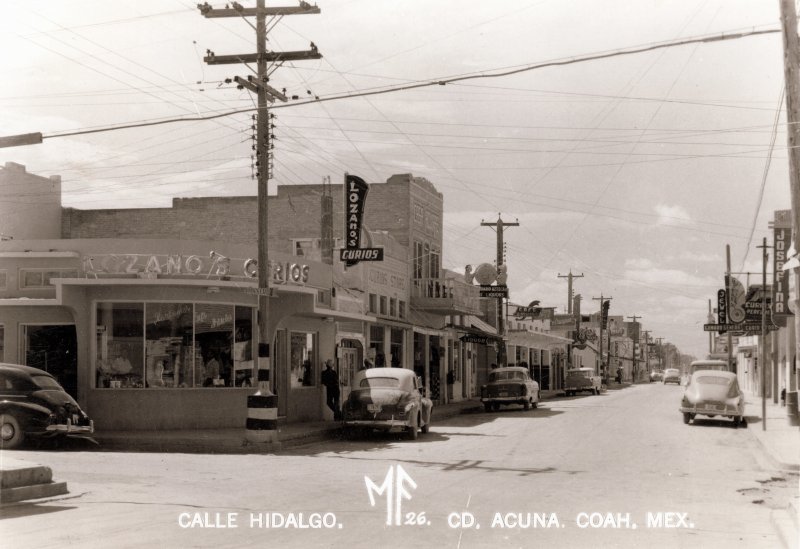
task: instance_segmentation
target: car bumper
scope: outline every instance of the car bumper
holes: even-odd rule
[[[485,397],[481,397],[481,402],[485,403],[488,402],[507,402],[512,403],[523,402],[529,398],[524,395],[517,395],[515,396],[507,396]]]
[[[66,424],[51,424],[46,427],[46,432],[49,434],[58,434],[73,435],[90,434],[94,433],[94,425],[92,420],[90,420],[89,425],[75,425],[68,421]]]
[[[379,430],[388,432],[395,431],[402,431],[411,426],[407,420],[392,419],[386,420],[347,419],[342,422],[345,428],[358,428]]]
[[[729,417],[742,417],[744,414],[744,410],[733,406],[722,404],[717,404],[713,405],[693,406],[686,407],[684,406],[680,407],[680,413],[689,413],[697,415],[709,415]]]

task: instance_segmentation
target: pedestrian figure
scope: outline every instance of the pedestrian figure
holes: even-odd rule
[[[781,406],[785,406],[786,404],[786,389],[784,386],[781,391],[780,397],[781,401]]]
[[[339,402],[340,393],[339,382],[339,378],[337,372],[332,368],[333,362],[330,358],[325,363],[325,369],[321,375],[321,382],[326,388],[327,406],[333,411],[335,420],[340,419]]]

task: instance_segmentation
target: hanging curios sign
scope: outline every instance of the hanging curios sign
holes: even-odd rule
[[[345,174],[344,197],[345,212],[344,221],[345,246],[340,252],[340,259],[348,266],[352,266],[362,261],[383,261],[383,248],[361,248],[361,236],[366,198],[370,186],[362,179],[356,175]]]

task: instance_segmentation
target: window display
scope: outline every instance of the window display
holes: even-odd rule
[[[192,363],[184,361],[187,356],[186,350],[192,347],[192,303],[147,303],[145,309],[145,386],[150,388],[171,387],[193,387]]]
[[[250,307],[227,305],[194,303],[101,303],[97,305],[96,388],[153,388],[249,387],[253,385],[254,376],[253,341],[254,309]]]
[[[140,303],[99,303],[97,309],[97,355],[96,360],[97,388],[139,388],[144,386],[143,367],[144,305]]]

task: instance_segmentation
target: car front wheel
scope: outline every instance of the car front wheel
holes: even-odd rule
[[[14,416],[10,414],[2,414],[0,417],[0,449],[13,449],[19,447],[22,443],[24,439],[24,433],[22,430],[19,420]]]

